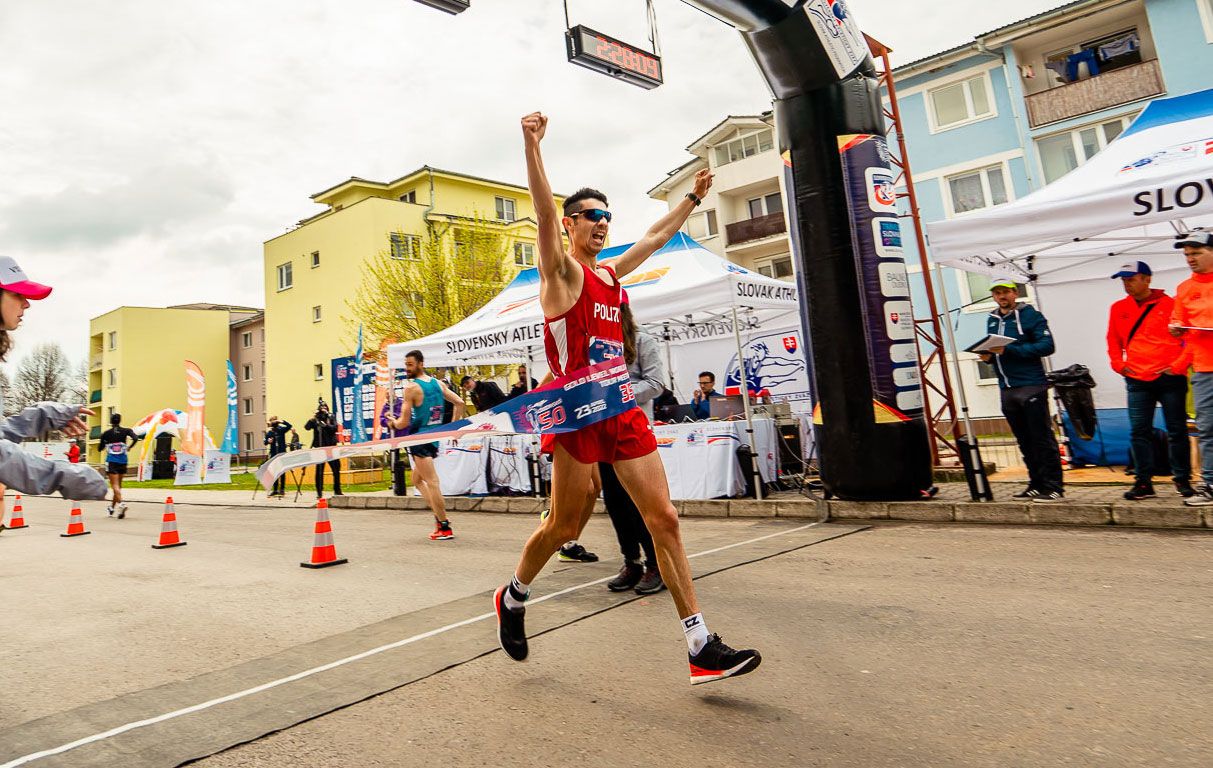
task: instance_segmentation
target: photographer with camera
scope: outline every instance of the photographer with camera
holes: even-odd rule
[[[293,428],[290,423],[275,416],[271,416],[268,420],[263,442],[267,449],[268,458],[272,458],[277,455],[286,452],[286,435]],[[270,497],[285,497],[286,475],[282,474],[274,483]]]
[[[305,423],[305,429],[313,431],[311,448],[337,446],[337,427],[334,419],[323,399],[320,398],[315,415]],[[333,475],[333,495],[338,496],[342,495],[340,479],[340,460],[334,460],[327,463]],[[323,498],[324,494],[324,477],[325,463],[315,465],[315,472],[316,490],[318,499]]]

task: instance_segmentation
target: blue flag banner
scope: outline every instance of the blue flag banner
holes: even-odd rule
[[[581,369],[539,388],[511,399],[496,407],[459,421],[427,428],[415,434],[348,445],[309,449],[279,454],[261,466],[256,475],[258,481],[269,491],[275,480],[289,470],[347,457],[371,454],[446,439],[456,439],[467,435],[550,434],[568,433],[616,416],[636,406],[625,360],[619,357]]]
[[[229,359],[226,363],[228,416],[220,452],[227,454],[239,454],[238,440],[237,381],[233,364]]]
[[[366,424],[364,418],[352,418],[349,424],[351,432],[350,443],[363,443],[367,441]],[[354,359],[355,371],[361,371],[363,364],[363,329],[360,324],[358,335],[358,344]],[[353,390],[353,414],[363,414],[363,387],[355,386]]]

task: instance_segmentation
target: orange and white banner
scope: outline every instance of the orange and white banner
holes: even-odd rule
[[[187,392],[187,428],[181,438],[180,452],[203,458],[205,449],[204,427],[205,407],[205,377],[197,364],[187,360],[185,364]]]

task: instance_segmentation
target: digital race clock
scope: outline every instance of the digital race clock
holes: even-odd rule
[[[647,89],[652,89],[662,84],[661,61],[657,55],[632,46],[578,24],[567,31],[566,37],[568,60],[573,63]]]

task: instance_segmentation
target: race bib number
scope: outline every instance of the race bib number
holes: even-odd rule
[[[443,422],[445,414],[445,409],[443,405],[437,405],[431,407],[429,419],[429,424],[440,424]]]
[[[112,443],[107,446],[107,461],[113,463],[127,463],[127,447],[125,443]]]
[[[616,358],[622,357],[624,353],[623,344],[617,341],[595,337],[590,337],[589,343],[588,356],[590,365],[598,364]]]

